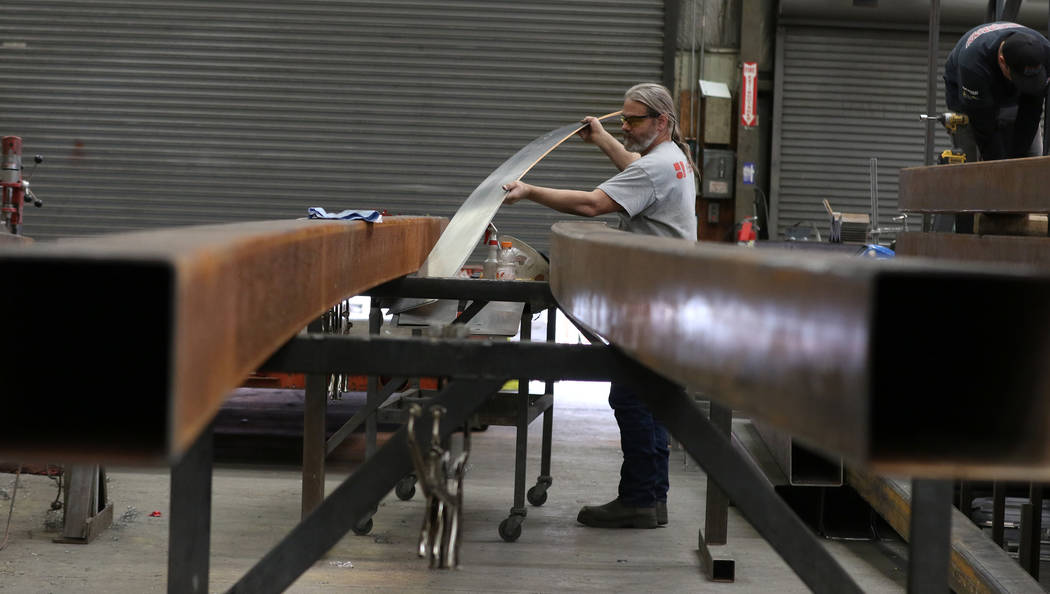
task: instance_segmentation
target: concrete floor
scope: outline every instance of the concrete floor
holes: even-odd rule
[[[461,569],[452,571],[431,570],[413,553],[424,506],[420,497],[401,502],[392,493],[382,502],[371,535],[348,535],[295,583],[290,592],[396,591],[516,592],[584,591],[753,592],[807,592],[807,588],[737,512],[731,508],[728,550],[736,560],[736,583],[712,584],[702,577],[696,552],[697,531],[702,522],[706,476],[678,450],[672,453],[669,526],[651,530],[600,530],[579,526],[574,519],[581,504],[604,503],[614,497],[619,463],[618,431],[599,384],[560,384],[557,390],[554,437],[553,483],[546,505],[530,508],[520,540],[505,544],[497,534],[498,523],[507,516],[512,502],[514,430],[496,426],[475,435],[466,487]],[[54,482],[41,476],[23,476],[17,495],[9,543],[0,554],[0,591],[24,593],[94,592],[131,593],[166,591],[169,474],[163,469],[109,469],[109,495],[115,506],[115,524],[91,545],[54,544],[45,528],[46,511],[55,494]],[[210,590],[224,591],[295,525],[299,514],[300,477],[295,469],[220,467],[215,471]],[[904,563],[888,543],[825,543],[867,592],[898,592],[904,588]],[[531,425],[529,482],[538,475],[540,424]],[[0,535],[9,502],[0,492]],[[14,475],[0,475],[0,487],[10,494]],[[332,490],[346,474],[329,472],[328,487]]]

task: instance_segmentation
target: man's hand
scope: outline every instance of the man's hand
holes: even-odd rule
[[[533,188],[534,187],[524,182],[514,181],[502,186],[502,189],[507,192],[504,198],[503,204],[509,205],[513,204],[522,199],[527,199]]]
[[[583,141],[589,143],[595,143],[597,137],[604,133],[607,133],[598,118],[591,116],[587,116],[580,122],[587,124],[577,132]]]

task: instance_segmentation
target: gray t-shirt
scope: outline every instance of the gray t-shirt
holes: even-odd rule
[[[623,207],[627,214],[617,213],[620,218],[620,229],[636,233],[697,240],[694,175],[689,166],[688,159],[674,142],[665,141],[617,174],[597,187]]]

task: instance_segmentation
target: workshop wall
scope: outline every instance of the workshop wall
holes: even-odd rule
[[[880,224],[888,225],[897,214],[897,189],[900,168],[925,164],[925,123],[918,119],[926,110],[928,32],[918,29],[905,30],[867,27],[789,25],[778,29],[773,123],[771,199],[772,237],[784,238],[784,230],[791,225],[813,223],[827,240],[829,221],[821,200],[828,199],[837,212],[870,213],[870,158],[877,157]],[[937,83],[938,112],[944,111],[942,71],[944,61],[963,29],[941,31]],[[937,153],[951,145],[946,132],[938,125],[935,134]],[[909,221],[912,230],[921,230],[921,216]]]
[[[253,1],[144,3],[131,0],[83,3],[38,0],[4,0],[0,5],[0,59],[7,84],[0,110],[0,134],[23,136],[26,155],[41,153],[46,159],[31,182],[46,207],[26,212],[25,235],[51,238],[174,225],[305,216],[307,207],[385,209],[392,214],[450,215],[495,167],[534,138],[586,115],[618,110],[624,89],[637,82],[663,79],[664,0],[425,1],[420,0],[264,2]],[[570,140],[525,178],[533,183],[591,189],[615,171],[595,148]],[[501,228],[545,250],[551,221],[568,218],[530,203],[502,209],[495,221]]]

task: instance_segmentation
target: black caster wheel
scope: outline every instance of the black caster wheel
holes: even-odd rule
[[[359,523],[352,528],[353,532],[357,535],[367,535],[372,531],[373,527],[373,520],[370,516],[365,522]]]
[[[399,480],[395,488],[395,493],[398,499],[405,501],[412,499],[416,491],[415,484],[415,477],[406,477]]]
[[[514,542],[519,538],[522,532],[522,528],[520,520],[512,520],[512,518],[507,518],[500,523],[498,529],[500,537],[506,542]]]
[[[545,487],[540,485],[536,485],[527,490],[527,499],[530,504],[534,506],[541,506],[546,502],[548,495]]]

